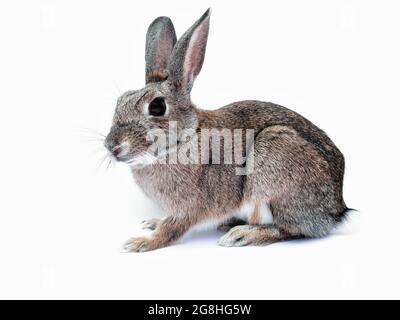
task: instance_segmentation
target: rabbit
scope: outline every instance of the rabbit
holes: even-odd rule
[[[143,228],[153,230],[152,235],[132,238],[125,243],[124,249],[129,252],[144,252],[169,246],[181,239],[188,231],[201,224],[209,222],[226,232],[217,243],[222,246],[233,247],[252,245],[260,246],[287,240],[306,238],[317,238],[327,236],[346,216],[348,209],[343,199],[344,157],[328,136],[311,122],[295,112],[276,104],[251,100],[236,102],[213,111],[198,108],[191,101],[190,92],[203,64],[209,30],[210,13],[210,8],[177,40],[173,24],[168,17],[159,17],[152,22],[147,31],[145,53],[145,88],[124,93],[118,100],[110,131],[105,140],[105,145],[114,159],[129,165],[134,179],[148,197],[158,203],[168,215],[166,219],[152,219],[143,222]],[[206,164],[169,163],[165,160],[186,147],[191,136],[198,135],[204,128],[251,129],[255,134],[245,159],[253,159],[253,170],[247,174],[237,174],[237,165],[232,163]],[[157,154],[151,154],[147,151],[151,144],[147,134],[154,129],[168,132],[171,122],[176,123],[177,138]],[[183,132],[192,132],[188,139],[182,137]]]

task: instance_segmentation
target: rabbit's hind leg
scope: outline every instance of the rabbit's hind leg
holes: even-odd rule
[[[248,156],[248,164],[254,164],[246,177],[246,184],[244,190],[244,199],[252,204],[256,204],[253,215],[249,221],[249,225],[235,227],[220,239],[219,244],[225,246],[264,245],[280,241],[306,237],[311,238],[326,236],[337,224],[340,219],[340,213],[345,210],[341,194],[337,192],[340,188],[331,177],[331,169],[328,163],[313,145],[299,136],[297,132],[290,128],[281,126],[273,126],[265,129],[257,135],[253,147]],[[257,203],[268,203],[273,219],[272,224],[265,221],[256,223],[260,216],[258,210]]]

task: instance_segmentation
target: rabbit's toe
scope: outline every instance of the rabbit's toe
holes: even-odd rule
[[[155,230],[161,222],[163,220],[154,218],[155,219],[151,219],[142,221],[141,226],[142,229],[147,230]]]
[[[227,247],[231,247],[244,246],[249,245],[253,243],[253,240],[254,226],[246,225],[240,225],[242,226],[237,226],[233,228],[227,233],[223,236],[222,236],[218,242],[219,245]]]
[[[123,247],[124,251],[127,252],[143,252],[151,250],[150,246],[150,242],[148,238],[144,237],[139,237],[135,238],[132,238],[125,243]]]

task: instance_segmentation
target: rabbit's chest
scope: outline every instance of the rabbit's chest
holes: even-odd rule
[[[193,169],[189,170],[183,166],[177,166],[176,167],[168,166],[161,166],[163,167],[154,166],[134,171],[133,174],[137,183],[149,198],[158,203],[168,212],[173,213],[177,213],[185,211],[192,211],[199,205],[200,199],[204,199],[202,193],[198,186],[198,181],[196,173]]]
[[[133,171],[134,178],[138,184],[149,198],[158,203],[170,214],[191,214],[201,213],[205,211],[219,213],[228,212],[239,205],[242,199],[242,194],[241,177],[234,174],[234,168],[221,168],[221,166],[209,167],[204,166],[166,165],[157,165]]]

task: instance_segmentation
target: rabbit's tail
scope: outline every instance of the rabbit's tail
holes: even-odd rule
[[[357,210],[352,208],[348,208],[346,207],[343,211],[336,219],[336,226],[332,232],[334,234],[350,234],[355,232],[357,228],[356,225],[357,225],[357,221],[360,217],[355,216],[350,214],[352,212],[360,212]]]
[[[339,221],[337,222],[342,222],[342,221],[347,219],[349,215],[349,214],[351,211],[355,211],[358,212],[358,210],[357,209],[349,208],[346,207],[339,215],[339,219],[338,219]]]

